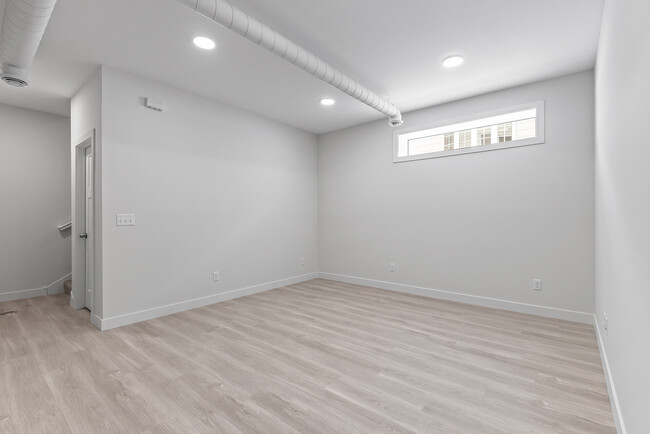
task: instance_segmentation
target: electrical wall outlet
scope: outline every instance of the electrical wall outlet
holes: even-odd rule
[[[603,315],[602,324],[603,324],[603,328],[606,334],[608,334],[608,317],[606,313],[604,311]]]
[[[533,279],[533,290],[537,291],[541,291],[542,289],[542,280],[540,279]]]
[[[391,263],[390,262],[389,267],[390,272],[395,272],[396,270],[396,265],[395,263]]]
[[[216,282],[220,280],[220,275],[219,271],[215,271],[214,273],[213,271],[213,281]]]
[[[303,256],[301,259],[301,265],[304,266],[305,266],[305,259]]]

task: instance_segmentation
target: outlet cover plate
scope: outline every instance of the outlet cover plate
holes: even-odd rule
[[[117,226],[135,226],[135,214],[117,214],[116,217],[116,222]]]

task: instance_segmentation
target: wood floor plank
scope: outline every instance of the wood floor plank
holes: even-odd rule
[[[14,358],[2,364],[0,368],[0,415],[0,432],[58,433],[69,432],[69,427],[63,416],[54,403],[52,395],[41,372],[39,362],[32,357],[28,356],[20,358]],[[11,395],[6,391],[12,391]]]
[[[100,333],[90,325],[88,312],[71,310],[67,296],[59,295],[0,303],[0,310],[18,310],[16,314],[0,316],[0,433],[62,432],[179,433],[384,433],[616,433],[593,326],[318,279],[269,291]]]

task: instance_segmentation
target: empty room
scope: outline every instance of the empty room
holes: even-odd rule
[[[650,266],[650,140],[642,127],[650,121],[650,1],[627,0],[0,0],[0,433],[527,433],[650,434],[650,285],[641,272]]]

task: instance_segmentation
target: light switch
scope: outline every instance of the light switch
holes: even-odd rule
[[[117,214],[117,226],[135,226],[135,214]]]

